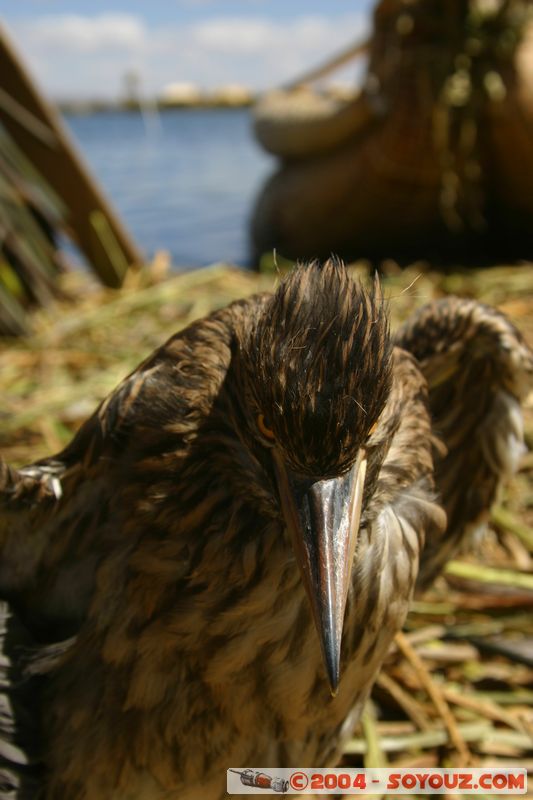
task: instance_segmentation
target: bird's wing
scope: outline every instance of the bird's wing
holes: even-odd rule
[[[518,331],[502,313],[475,301],[449,297],[421,308],[397,333],[395,343],[414,355],[427,381],[434,434],[443,442],[445,449],[434,449],[436,486],[448,517],[448,527],[443,537],[437,537],[427,543],[421,566],[420,585],[426,586],[457,548],[465,534],[484,521],[503,480],[516,469],[524,448],[521,403],[533,386],[533,354]]]
[[[55,584],[53,573],[59,564],[71,555],[70,565],[72,588],[78,594],[84,594],[92,580],[94,568],[94,546],[98,546],[96,537],[104,535],[104,509],[108,507],[117,481],[117,466],[126,456],[131,430],[135,425],[136,405],[149,390],[150,380],[155,371],[154,367],[142,365],[137,371],[126,378],[85,423],[65,450],[54,456],[16,470],[0,461],[0,595],[14,600],[29,587],[33,587],[39,573],[45,570]],[[47,584],[51,600],[54,595],[54,586]]]
[[[25,618],[49,618],[53,622],[66,617],[76,621],[83,617],[92,591],[95,570],[99,557],[113,547],[122,516],[132,504],[132,485],[139,486],[139,473],[143,467],[149,481],[151,467],[164,468],[165,454],[185,453],[199,426],[209,413],[230,363],[234,321],[245,305],[240,302],[193,324],[173,337],[147,359],[111,393],[84,424],[67,448],[56,456],[15,471],[3,462],[0,468],[0,595],[14,602],[19,611],[26,609]],[[72,629],[67,626],[59,635],[71,635]]]

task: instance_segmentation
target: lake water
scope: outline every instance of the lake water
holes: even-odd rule
[[[177,268],[195,267],[222,260],[245,265],[249,257],[248,222],[256,195],[262,183],[274,166],[274,161],[259,149],[252,137],[249,110],[184,110],[179,109],[145,117],[135,113],[102,113],[85,116],[67,116],[66,121],[88,163],[118,210],[135,239],[148,256],[161,249],[168,250]]]

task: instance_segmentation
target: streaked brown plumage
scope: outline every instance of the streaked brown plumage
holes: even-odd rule
[[[274,294],[236,303],[188,327],[152,355],[109,396],[60,455],[19,471],[2,468],[0,588],[35,640],[45,643],[76,635],[62,647],[45,650],[41,663],[42,714],[32,733],[43,742],[42,771],[25,778],[13,767],[9,779],[29,786],[44,785],[47,800],[176,798],[195,800],[224,797],[227,766],[318,766],[335,762],[365,700],[394,634],[402,626],[416,583],[424,587],[491,505],[500,480],[514,467],[522,442],[519,403],[533,377],[533,356],[511,324],[497,312],[473,302],[451,299],[425,307],[401,330],[391,348],[383,302],[377,289],[369,294],[351,280],[341,263],[298,267]],[[320,516],[328,504],[343,517]],[[357,525],[357,491],[362,491],[361,520]],[[342,647],[339,641],[347,589]],[[334,493],[350,485],[350,495]],[[15,730],[12,741],[25,744]]]

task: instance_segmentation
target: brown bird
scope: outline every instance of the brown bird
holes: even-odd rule
[[[402,627],[415,588],[425,586],[488,510],[502,479],[516,467],[523,440],[519,401],[533,381],[533,355],[506,317],[471,300],[447,299],[425,307],[390,341],[385,303],[377,286],[369,293],[353,280],[340,262],[297,267],[273,294],[240,301],[183,329],[139,366],[100,406],[61,454],[17,471],[4,465],[0,477],[0,583],[4,604],[4,694],[1,715],[4,796],[78,800],[207,800],[224,797],[227,767],[334,765],[367,697],[395,633]],[[19,643],[41,647],[26,682],[28,658]]]

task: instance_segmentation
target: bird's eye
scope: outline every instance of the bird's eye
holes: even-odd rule
[[[275,438],[274,433],[270,426],[266,420],[263,414],[259,414],[257,418],[257,425],[261,434],[265,437],[272,440]]]

